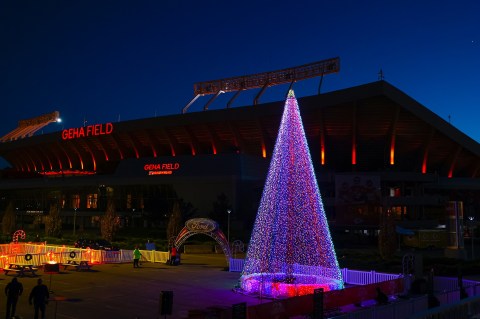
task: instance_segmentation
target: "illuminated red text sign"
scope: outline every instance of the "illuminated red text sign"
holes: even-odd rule
[[[156,163],[154,164],[148,164],[144,165],[144,170],[148,172],[148,175],[170,175],[172,174],[174,170],[178,170],[181,164],[177,163]]]
[[[91,125],[83,127],[66,129],[62,131],[62,139],[65,140],[80,138],[85,137],[94,136],[107,135],[113,132],[113,123],[107,123],[105,124],[101,124]]]

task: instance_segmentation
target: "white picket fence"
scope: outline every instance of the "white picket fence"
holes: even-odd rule
[[[441,302],[441,306],[419,312],[414,314],[410,319],[455,319],[480,318],[480,296],[475,296],[449,303]]]
[[[343,281],[348,284],[357,285],[368,285],[368,284],[392,280],[402,277],[402,274],[395,274],[381,273],[373,271],[368,271],[352,270],[345,268],[341,269]],[[237,259],[231,258],[229,261],[229,272],[240,272],[243,270],[245,259]]]
[[[243,271],[244,263],[245,259],[238,259],[230,258],[229,263],[229,271],[232,272],[241,272]]]
[[[352,270],[345,268],[341,269],[342,275],[344,282],[349,284],[356,285],[368,285],[368,284],[380,282],[392,280],[399,278],[404,276],[401,274],[395,274],[381,273],[373,271],[368,271]]]
[[[330,317],[336,319],[406,319],[411,318],[411,316],[417,313],[428,309],[428,297],[424,295],[422,296],[416,297],[409,300],[401,300],[390,303],[386,305],[382,305],[374,306],[352,312],[348,312],[341,315]]]
[[[436,276],[434,276],[433,287],[434,291],[439,292],[445,292],[457,290],[459,289],[459,283],[458,278]],[[462,284],[464,288],[470,291],[474,292],[475,295],[480,293],[480,289],[479,282],[471,280],[462,279]]]

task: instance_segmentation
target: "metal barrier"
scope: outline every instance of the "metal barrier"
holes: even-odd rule
[[[381,319],[387,318],[392,319],[404,319],[411,318],[411,316],[420,311],[425,311],[428,307],[428,300],[427,296],[420,296],[422,297],[413,298],[409,300],[396,301],[387,305],[377,306],[373,306],[365,309],[347,313],[337,316],[330,317],[333,319]]]
[[[230,258],[229,265],[229,271],[232,272],[241,272],[243,271],[244,263],[245,259],[240,259]]]
[[[25,261],[25,255],[29,254],[32,256],[31,263],[37,267],[53,260],[59,263],[66,263],[70,259],[77,259],[88,260],[91,264],[106,263],[128,263],[133,261],[133,250],[126,250],[112,251],[84,249],[66,246],[59,246],[40,244],[18,243],[20,244],[4,244],[0,245],[0,268],[5,268],[5,265],[15,262],[21,262]],[[148,250],[141,250],[142,257],[141,258],[142,261],[158,263],[166,263],[169,258],[169,252],[165,252]]]
[[[373,271],[367,271],[351,270],[347,268],[343,268],[341,271],[344,282],[349,284],[358,285],[365,285],[373,283],[382,282],[397,279],[403,276],[400,274],[396,274],[380,273]],[[244,265],[244,259],[238,259],[230,258],[229,263],[229,272],[242,272]]]
[[[442,292],[447,291],[451,291],[459,288],[459,282],[458,278],[447,277],[443,277],[435,276],[434,278],[433,285],[434,291]],[[479,283],[475,281],[462,279],[462,284],[465,288],[478,285]]]
[[[364,285],[396,279],[401,277],[404,275],[398,274],[379,273],[374,271],[368,271],[350,270],[346,268],[341,269],[343,279],[345,283],[356,285]]]
[[[464,299],[458,301],[450,304],[445,304],[438,307],[434,308],[418,313],[414,314],[410,319],[452,319],[477,318],[480,314],[480,296],[475,296]]]

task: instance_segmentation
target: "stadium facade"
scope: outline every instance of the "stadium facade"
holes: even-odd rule
[[[284,100],[277,102],[86,126],[45,134],[7,140],[0,144],[0,154],[12,167],[1,172],[0,187],[2,210],[12,201],[16,210],[18,223],[28,229],[41,216],[48,213],[50,202],[60,200],[64,223],[72,223],[75,216],[80,227],[98,227],[99,216],[105,212],[106,194],[113,190],[117,212],[123,217],[122,223],[154,227],[169,217],[173,201],[181,199],[184,208],[199,216],[213,216],[225,227],[228,209],[238,229],[249,229],[255,217],[279,126],[284,104]],[[390,211],[398,222],[409,227],[448,223],[450,202],[462,202],[464,215],[476,219],[480,201],[480,145],[446,121],[384,80],[363,85],[298,99],[301,114],[318,182],[331,227],[338,229],[378,229],[381,212]]]

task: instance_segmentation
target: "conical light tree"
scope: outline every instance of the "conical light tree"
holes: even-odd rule
[[[268,173],[250,242],[240,283],[243,290],[273,297],[283,297],[313,293],[313,289],[320,288],[330,290],[343,288],[343,282],[330,234],[305,135],[297,101],[292,90],[288,95]]]

